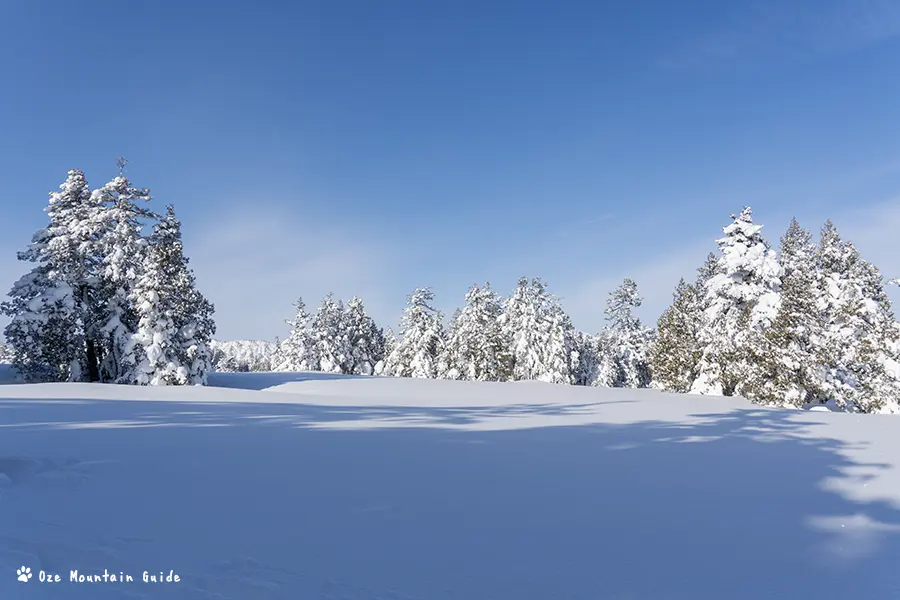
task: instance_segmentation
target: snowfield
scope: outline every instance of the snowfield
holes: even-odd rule
[[[163,388],[82,384],[2,385],[0,400],[0,599],[86,599],[123,598],[208,599],[551,600],[885,599],[900,597],[900,420],[887,416],[760,409],[740,399],[673,395],[651,390],[607,389],[534,383],[491,384],[447,381],[325,376],[317,373],[263,374],[215,374],[212,387]],[[71,570],[82,576],[132,576],[133,582],[69,582]],[[143,582],[144,572],[155,577],[178,576],[179,582]],[[20,566],[33,576],[25,583],[16,580]],[[58,583],[40,583],[41,574],[61,577]]]

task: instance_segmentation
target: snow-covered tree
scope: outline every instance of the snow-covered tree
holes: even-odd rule
[[[823,374],[817,353],[824,331],[824,313],[820,310],[817,285],[816,247],[809,232],[804,230],[794,218],[781,241],[779,261],[782,269],[781,282],[781,300],[772,326],[766,330],[751,332],[749,348],[751,356],[750,371],[746,381],[741,386],[741,393],[753,401],[768,405],[790,405],[799,407],[821,396]]]
[[[820,350],[820,359],[825,369],[825,377],[821,400],[832,402],[838,407],[853,411],[870,412],[900,409],[900,394],[895,376],[887,368],[897,362],[896,350],[898,335],[890,302],[884,290],[884,281],[878,269],[863,259],[853,244],[842,239],[831,221],[823,227],[818,251],[820,308],[824,311],[825,328]]]
[[[703,315],[702,299],[696,284],[687,283],[681,278],[673,295],[673,303],[663,312],[657,323],[657,335],[647,351],[653,380],[658,387],[671,392],[687,393],[698,376],[697,370],[702,353],[700,334]]]
[[[651,333],[632,312],[642,304],[642,299],[638,292],[637,285],[633,280],[626,278],[620,286],[610,294],[605,312],[608,325],[598,338],[598,371],[593,386],[642,388],[650,385],[650,370],[647,355],[647,348]]]
[[[512,377],[512,357],[510,353],[510,342],[500,322],[502,312],[501,299],[491,288],[488,282],[482,288],[474,284],[467,293],[465,299],[466,305],[456,313],[452,320],[447,344],[444,351],[442,363],[445,367],[441,376],[446,378],[482,381],[505,381]]]
[[[388,376],[422,378],[436,378],[438,374],[438,364],[445,345],[445,335],[442,314],[432,306],[434,295],[430,288],[421,288],[413,291],[408,298],[408,302],[402,318],[400,339],[395,343],[383,366],[382,373]]]
[[[777,261],[775,253],[761,235],[761,226],[753,223],[751,209],[747,206],[738,216],[732,215],[733,222],[723,229],[725,236],[717,241],[720,250],[719,265],[720,272],[710,278],[706,286],[706,300],[709,304],[705,312],[704,326],[701,336],[704,347],[698,370],[698,376],[691,388],[693,393],[731,395],[739,392],[738,388],[750,376],[752,332],[763,331],[771,325],[778,307],[781,268]]]
[[[347,373],[352,359],[351,344],[346,326],[343,302],[334,299],[333,294],[328,294],[323,300],[316,312],[311,323],[311,331],[315,347],[315,355],[318,361],[318,370],[330,373]]]
[[[392,328],[388,327],[383,333],[384,343],[383,358],[375,364],[373,370],[375,375],[380,376],[389,376],[391,373],[385,369],[390,366],[388,363],[388,359],[392,354],[397,344],[397,338]]]
[[[295,311],[295,316],[286,322],[290,327],[290,332],[287,338],[279,345],[275,360],[274,370],[290,372],[299,371],[310,371],[319,369],[319,363],[316,351],[315,339],[311,329],[312,318],[306,308],[306,304],[301,297],[294,303]]]
[[[214,306],[197,290],[194,274],[188,266],[189,259],[184,255],[180,222],[176,219],[173,206],[168,206],[166,217],[156,226],[150,238],[142,271],[132,293],[132,301],[139,322],[133,338],[142,350],[139,354],[142,358],[137,371],[136,383],[155,385],[196,385],[205,383],[207,375],[212,369],[211,353],[209,343],[215,331],[213,318]]]
[[[350,355],[346,367],[346,374],[369,375],[374,374],[375,366],[384,359],[385,343],[384,334],[371,317],[366,313],[362,299],[354,296],[347,305],[345,319],[345,324],[350,350]]]
[[[80,380],[84,372],[93,366],[91,380],[97,380],[95,345],[85,346],[85,323],[90,322],[89,306],[84,305],[89,296],[90,256],[84,252],[85,241],[81,229],[90,212],[90,191],[83,172],[72,170],[58,192],[51,193],[46,211],[49,217],[48,226],[36,232],[29,247],[18,255],[19,260],[35,263],[32,271],[18,280],[9,294],[9,300],[2,305],[2,312],[12,319],[4,332],[13,354],[13,363],[26,381]]]
[[[100,367],[102,381],[117,383],[135,383],[138,379],[138,366],[142,360],[141,349],[134,338],[139,319],[132,303],[132,296],[146,261],[147,239],[140,235],[146,220],[157,220],[158,216],[138,204],[148,202],[151,198],[149,190],[134,188],[125,176],[120,175],[92,193],[92,202],[101,208],[93,213],[94,227],[99,226],[103,233],[95,244],[100,261],[100,291],[101,301],[97,317],[97,324],[105,342],[104,355]]]
[[[500,321],[506,338],[511,341],[511,353],[513,357],[513,380],[536,380],[554,383],[574,383],[580,362],[575,331],[570,319],[556,298],[549,293],[543,280],[521,278],[511,296],[505,301]]]

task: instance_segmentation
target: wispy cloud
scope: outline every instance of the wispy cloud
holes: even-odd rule
[[[771,2],[753,5],[750,9],[733,15],[729,20],[712,29],[689,38],[658,61],[659,66],[670,69],[693,69],[758,59],[795,59],[848,50],[900,36],[900,4],[894,0],[817,0],[796,2]]]
[[[301,295],[310,308],[314,308],[325,294],[331,292],[346,300],[355,295],[362,296],[373,315],[379,317],[392,308],[385,303],[384,276],[391,259],[383,245],[332,225],[310,221],[304,215],[270,208],[263,213],[248,207],[227,212],[204,223],[184,242],[202,290],[215,304],[220,339],[283,337],[286,333],[285,319],[293,315],[292,303]]]

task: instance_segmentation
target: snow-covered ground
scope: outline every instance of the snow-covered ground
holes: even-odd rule
[[[472,600],[883,599],[900,597],[900,421],[895,417],[758,409],[738,399],[670,395],[650,390],[614,390],[532,383],[489,384],[366,378],[343,379],[311,374],[222,374],[211,382],[228,388],[146,388],[83,384],[0,385],[0,599],[35,598],[285,599]],[[133,576],[128,583],[71,583],[69,573],[104,574]],[[179,582],[143,583],[143,573],[171,572]],[[17,568],[26,566],[32,575],[27,584],[17,581]],[[60,583],[39,583],[40,572],[60,575]]]

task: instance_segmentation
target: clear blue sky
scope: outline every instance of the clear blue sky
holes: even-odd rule
[[[10,284],[24,270],[13,255],[43,223],[46,196],[77,166],[96,187],[115,175],[115,157],[126,155],[133,183],[150,188],[160,206],[173,202],[184,223],[186,243],[203,290],[218,305],[220,338],[283,337],[292,299],[301,294],[313,305],[329,290],[345,298],[360,293],[383,324],[393,324],[411,287],[434,286],[441,307],[450,312],[472,282],[489,280],[506,293],[520,275],[544,276],[583,330],[599,330],[606,295],[621,277],[633,276],[647,296],[644,318],[655,321],[679,276],[693,274],[732,213],[749,203],[775,244],[793,213],[814,230],[829,216],[890,276],[900,275],[895,239],[900,219],[900,5],[892,0],[550,2],[466,0],[335,0],[316,2],[145,2],[8,0],[2,3],[0,126],[0,278]]]

